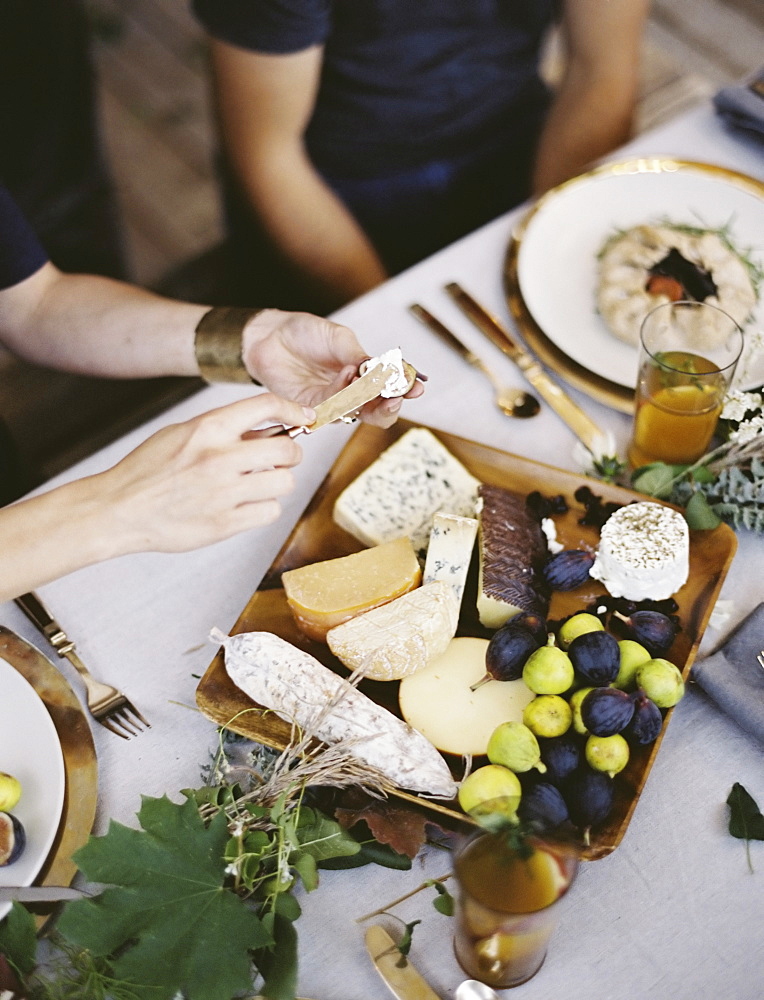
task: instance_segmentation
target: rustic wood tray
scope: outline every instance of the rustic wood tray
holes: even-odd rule
[[[308,639],[297,629],[280,586],[281,572],[313,562],[348,554],[363,546],[332,521],[333,504],[340,491],[403,433],[415,425],[403,420],[387,431],[362,425],[337,459],[231,631],[272,631],[343,675],[348,674],[324,644]],[[578,524],[584,509],[572,498],[577,488],[587,482],[604,500],[625,503],[644,498],[640,494],[522,458],[449,434],[433,431],[446,447],[480,480],[526,494],[536,489],[547,495],[563,494],[569,502],[569,513],[555,517],[559,539],[566,548],[597,545],[598,529]],[[669,653],[687,678],[715,601],[737,547],[736,535],[726,524],[711,531],[690,533],[690,579],[676,596],[683,627]],[[234,685],[226,673],[220,649],[197,686],[197,704],[210,719],[254,740],[281,750],[290,739],[290,726],[256,704]],[[655,744],[635,750],[626,769],[618,777],[616,802],[607,824],[594,831],[585,856],[591,860],[607,855],[621,842],[661,742]],[[556,620],[584,607],[606,591],[594,580],[573,592],[553,594],[549,617]],[[395,793],[401,799],[425,808],[442,825],[457,826],[468,820],[455,803],[442,805],[402,791]],[[490,635],[479,623],[475,609],[475,572],[471,572],[464,600],[458,635]],[[398,682],[363,681],[359,689],[398,716]],[[449,760],[458,778],[459,760]]]

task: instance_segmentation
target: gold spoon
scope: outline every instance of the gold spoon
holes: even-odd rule
[[[519,418],[526,418],[534,416],[539,412],[540,406],[538,399],[524,390],[505,386],[500,383],[487,365],[464,344],[440,321],[421,305],[414,303],[409,308],[410,312],[470,364],[482,372],[488,379],[494,388],[496,405],[506,415]]]

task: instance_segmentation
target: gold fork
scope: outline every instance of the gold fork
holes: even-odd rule
[[[121,691],[114,687],[94,679],[77,654],[75,644],[67,635],[35,593],[27,593],[15,599],[17,605],[57,651],[59,657],[68,659],[82,677],[86,690],[88,710],[100,724],[126,740],[151,726]]]

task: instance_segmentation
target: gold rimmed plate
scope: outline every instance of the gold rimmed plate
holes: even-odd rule
[[[607,164],[572,179],[547,192],[530,209],[512,235],[504,263],[504,283],[509,307],[527,344],[545,364],[561,374],[568,382],[601,402],[628,414],[633,410],[638,350],[612,336],[596,307],[599,252],[607,239],[621,230],[662,221],[726,231],[735,247],[761,266],[764,262],[764,183],[746,175],[717,166],[665,157],[652,157]],[[764,324],[764,306],[761,297],[746,328],[748,342],[738,369],[739,384],[750,387],[764,383],[764,353],[759,342]]]
[[[332,521],[333,505],[340,491],[413,424],[402,420],[388,430],[362,425],[348,442],[290,535],[261,584],[242,611],[231,633],[268,630],[306,651],[343,676],[347,674],[325,644],[307,638],[296,626],[280,584],[282,572],[323,559],[346,555],[362,546]],[[604,500],[624,504],[644,497],[629,490],[600,482],[587,481],[583,476],[544,465],[443,432],[433,431],[446,447],[481,481],[502,486],[523,495],[538,489],[546,495],[563,494],[568,500],[571,510],[555,519],[560,542],[569,549],[597,545],[597,529],[578,523],[583,511],[573,497],[578,487],[587,482]],[[712,531],[691,532],[689,580],[677,596],[682,626],[670,654],[686,678],[737,545],[735,533],[725,524]],[[229,679],[220,650],[199,682],[196,698],[200,709],[215,722],[276,749],[284,749],[290,740],[290,725],[252,701]],[[600,858],[612,851],[622,839],[659,747],[658,743],[637,749],[618,781],[616,803],[607,824],[593,833],[586,857]],[[605,592],[601,585],[593,581],[572,592],[553,594],[549,618],[559,619],[589,605]],[[467,819],[455,803],[440,804],[400,791],[395,794],[404,801],[426,811],[430,818],[446,826],[459,826]],[[475,576],[473,572],[465,595],[457,635],[487,635],[478,622],[475,606]],[[398,716],[398,682],[361,681],[360,690]],[[460,777],[460,760],[450,759],[455,775]]]
[[[60,819],[48,853],[34,880],[36,886],[60,886],[69,884],[78,870],[72,856],[88,839],[95,819],[97,799],[97,762],[95,748],[89,725],[81,705],[65,678],[40,651],[10,630],[0,625],[0,656],[28,682],[40,698],[56,730],[62,753],[65,785]],[[58,904],[30,904],[28,908],[35,914],[38,928],[42,927],[58,908]],[[29,753],[34,760],[34,747]]]

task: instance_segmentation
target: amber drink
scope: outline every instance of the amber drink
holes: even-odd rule
[[[574,880],[578,865],[577,854],[569,846],[530,841],[527,853],[511,843],[505,834],[481,833],[466,843],[454,860],[458,888],[454,945],[458,962],[469,976],[497,988],[507,988],[519,985],[535,975],[545,960],[548,943],[558,920],[558,903]]]
[[[629,463],[635,468],[657,461],[673,464],[689,464],[701,457],[708,449],[743,346],[742,331],[731,317],[711,304],[687,301],[663,304],[648,314],[642,325],[634,427],[628,453]]]

